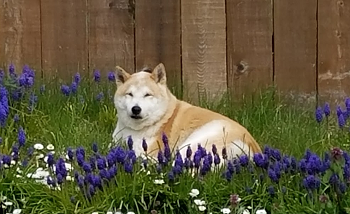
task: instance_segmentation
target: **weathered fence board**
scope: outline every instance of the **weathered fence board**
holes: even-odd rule
[[[324,0],[319,1],[318,28],[318,84],[320,99],[320,101],[326,101],[338,103],[343,102],[346,96],[350,96],[350,27],[349,23],[350,17],[350,3],[345,1],[339,1]]]
[[[7,0],[5,1],[1,1],[0,8],[0,58],[6,68],[11,63],[15,66],[16,70],[20,71],[25,63],[36,69],[39,76],[41,71],[41,43],[40,20],[40,0]]]
[[[226,35],[225,0],[195,0],[191,1],[181,1],[182,38],[182,62],[183,74],[182,76],[184,89],[183,90],[185,99],[190,101],[197,102],[199,97],[208,94],[210,98],[216,98],[216,96],[227,90],[226,59]]]
[[[316,77],[317,25],[316,15],[317,9],[317,0],[294,0],[293,2],[286,0],[274,0],[274,44],[275,82],[278,88],[283,94],[306,101],[306,99],[314,100],[316,93]]]
[[[141,69],[144,67],[148,67],[152,68],[162,61],[166,68],[168,81],[171,87],[181,82],[181,52],[180,37],[181,33],[180,18],[180,0],[174,0],[168,1],[154,0],[150,1],[146,0],[137,0],[135,6],[135,20],[136,26],[135,30],[136,32],[135,36],[136,46],[136,66],[137,70]]]
[[[257,89],[271,85],[273,80],[273,57],[272,53],[273,17],[273,3],[269,0],[258,0],[260,1],[248,0],[243,1],[239,0],[227,0],[226,7],[227,13],[227,51],[228,87],[232,95],[235,99],[239,99],[243,94],[250,94]]]
[[[87,33],[87,23],[86,19],[87,9],[86,0],[76,0],[72,1],[66,0],[62,1],[47,0],[41,1],[42,21],[42,67],[44,71],[44,77],[48,78],[55,75],[58,70],[60,78],[71,79],[71,76],[78,71],[85,75],[84,73],[87,73],[88,56]]]
[[[134,72],[134,30],[133,15],[130,11],[129,0],[112,0],[114,1],[106,0],[89,0],[89,11],[88,15],[89,19],[89,35],[88,39],[89,47],[89,65],[90,69],[97,69],[105,73],[110,70],[114,71],[116,65],[121,66],[130,72]]]

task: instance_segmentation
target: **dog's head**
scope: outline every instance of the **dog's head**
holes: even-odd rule
[[[130,74],[122,68],[118,66],[116,68],[116,78],[117,90],[114,97],[114,103],[117,110],[119,120],[126,126],[135,130],[139,130],[145,127],[150,126],[159,121],[166,112],[170,103],[171,95],[166,84],[166,73],[164,65],[161,63],[152,70],[143,70],[134,74]]]

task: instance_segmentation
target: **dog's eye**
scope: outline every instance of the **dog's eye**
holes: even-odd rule
[[[132,93],[128,93],[125,95],[131,96],[132,98],[133,94]]]
[[[151,94],[147,93],[147,95],[146,93],[144,97],[146,97],[153,96]]]

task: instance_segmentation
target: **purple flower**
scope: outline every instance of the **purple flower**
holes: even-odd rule
[[[317,107],[316,111],[315,112],[315,116],[316,120],[318,123],[322,122],[323,117],[323,113],[321,107]]]
[[[115,80],[115,75],[113,71],[109,71],[111,72],[108,72],[108,80],[112,82],[116,81]]]
[[[186,156],[189,160],[190,159],[192,155],[192,151],[190,146],[188,146],[186,152]]]
[[[340,128],[343,128],[345,126],[345,122],[346,122],[343,114],[340,114],[338,117],[338,124]]]
[[[323,110],[324,113],[327,118],[329,116],[331,112],[329,103],[325,103]]]
[[[73,150],[69,147],[67,150],[67,154],[69,159],[72,160],[73,160],[74,156]]]
[[[126,157],[126,153],[124,149],[120,147],[116,147],[118,148],[115,150],[115,156],[118,163],[124,163]]]
[[[201,151],[199,150],[197,150],[194,155],[193,162],[194,162],[194,166],[198,169],[200,167],[201,157]]]
[[[98,151],[98,146],[96,142],[95,141],[92,145],[92,149],[96,154]]]
[[[216,154],[218,153],[214,154],[214,163],[215,165],[219,165],[220,163],[220,158],[218,154]]]
[[[48,153],[47,158],[48,156],[47,160],[47,164],[48,162],[49,167],[52,167],[55,163],[54,157],[52,153],[50,153],[52,152]]]
[[[100,71],[95,69],[94,72],[94,81],[96,82],[100,82],[100,80],[101,76]]]
[[[79,84],[81,80],[81,77],[79,72],[77,72],[74,76],[74,82],[77,84]]]
[[[62,85],[61,87],[61,91],[64,95],[69,96],[71,91],[70,92],[70,87],[66,85]]]
[[[89,160],[89,162],[91,166],[92,170],[96,169],[96,161],[95,157],[91,156]]]
[[[217,148],[215,144],[213,144],[212,147],[212,152],[215,157],[215,154],[217,154]]]
[[[133,141],[131,136],[129,136],[127,142],[129,150],[132,150],[133,148]]]
[[[303,185],[306,189],[310,190],[314,190],[319,188],[321,183],[319,178],[317,176],[313,175],[308,175],[307,177],[303,179]]]
[[[224,176],[226,180],[230,182],[232,178],[233,174],[230,170],[225,170],[224,174],[223,172],[223,176]]]
[[[100,170],[104,169],[105,167],[106,169],[106,160],[102,157],[98,158],[97,159],[97,168]]]
[[[91,173],[92,172],[92,168],[90,164],[91,163],[85,162],[83,164],[83,170],[87,173]]]
[[[222,157],[223,159],[227,159],[227,151],[226,147],[223,147],[222,152]]]
[[[7,155],[2,155],[2,160],[3,164],[5,164],[10,165],[11,163],[11,158],[12,160],[11,156]]]
[[[59,174],[63,176],[61,177],[66,177],[67,175],[67,171],[64,160],[62,159],[64,158],[59,158],[58,161],[57,160],[55,167],[56,165],[56,177]]]
[[[145,139],[143,137],[142,144],[142,145],[144,152],[147,152],[147,144]]]
[[[163,154],[161,150],[159,150],[158,153],[157,157],[158,161],[159,164],[163,164],[164,160]]]
[[[253,160],[254,162],[258,167],[267,169],[269,165],[268,155],[266,154],[256,153],[255,155],[254,153]]]
[[[275,169],[269,168],[268,171],[268,175],[270,179],[274,182],[278,183],[279,179],[279,178],[275,171],[273,170]]]
[[[73,82],[72,81],[70,88],[71,92],[75,94],[77,92],[78,84],[79,83]]]
[[[113,178],[117,173],[117,168],[114,164],[114,166],[110,167],[108,171],[109,179]]]
[[[131,174],[133,170],[133,165],[129,162],[131,161],[125,161],[124,164],[124,168],[125,172],[130,173]]]
[[[243,156],[242,154],[239,158],[239,161],[242,166],[247,166],[249,162],[249,159],[247,155],[245,153]]]
[[[169,161],[171,158],[171,151],[168,143],[164,143],[164,156],[166,159],[166,161]]]
[[[21,125],[18,130],[18,142],[20,147],[24,146],[24,145],[26,141],[26,137],[25,132],[22,127]]]

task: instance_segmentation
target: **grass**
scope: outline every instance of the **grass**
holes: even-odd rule
[[[0,129],[1,142],[0,147],[0,190],[0,203],[4,213],[16,213],[15,209],[21,209],[23,213],[104,213],[110,212],[159,213],[224,213],[226,207],[233,213],[241,213],[245,210],[255,214],[257,210],[265,210],[270,213],[345,213],[350,206],[348,197],[349,191],[342,192],[338,189],[347,183],[342,172],[347,165],[345,164],[349,141],[349,132],[348,125],[341,129],[338,125],[338,118],[333,108],[330,116],[318,123],[315,119],[315,112],[306,110],[294,105],[285,104],[282,99],[276,99],[274,89],[267,90],[254,97],[236,103],[224,97],[217,102],[202,102],[201,106],[224,114],[244,125],[262,146],[268,146],[279,150],[265,150],[265,154],[269,157],[269,168],[277,172],[276,168],[281,161],[276,160],[276,153],[281,152],[283,157],[295,157],[298,165],[295,169],[290,168],[283,170],[278,182],[271,181],[273,172],[250,161],[248,168],[239,162],[225,160],[229,167],[217,168],[214,171],[192,177],[184,167],[180,174],[174,174],[170,165],[161,164],[162,168],[150,163],[144,170],[139,162],[127,165],[119,163],[115,164],[115,177],[103,180],[101,188],[97,187],[91,194],[88,173],[77,164],[76,148],[84,148],[86,162],[91,163],[91,157],[95,158],[93,162],[96,166],[96,159],[123,151],[129,155],[133,154],[126,148],[111,151],[108,147],[117,119],[112,99],[116,87],[113,81],[109,81],[105,73],[98,82],[82,78],[78,85],[77,92],[67,96],[62,93],[61,85],[56,82],[41,82],[37,78],[32,86],[30,80],[32,73],[28,70],[23,73],[18,71],[16,79],[7,74],[2,81],[8,92],[9,110],[5,126]],[[312,165],[310,150],[320,158],[322,163],[326,162],[324,154],[332,150],[330,157],[331,165],[326,172],[313,172],[321,181],[320,187],[315,190],[306,189],[303,185],[303,180],[309,174],[298,167],[304,158]],[[74,160],[63,160],[74,167],[62,184],[58,184],[57,169],[61,158],[66,158],[68,148],[73,149]],[[19,142],[18,137],[21,127],[25,133],[25,144],[20,149],[18,161],[9,166],[5,166],[4,157],[11,154]],[[53,146],[56,171],[47,166],[48,145]],[[336,158],[334,147],[342,148],[344,152],[343,158]],[[20,88],[24,95],[18,101],[12,97]],[[338,175],[338,183],[333,185],[328,181],[334,174]],[[77,184],[80,176],[84,176],[86,182],[79,188]],[[49,178],[57,183],[48,186],[46,173],[50,173]],[[38,176],[44,174],[40,179],[28,178],[28,172]],[[200,193],[194,197],[189,195],[196,188]],[[31,95],[38,96],[31,107]],[[43,150],[32,149],[39,144],[44,146]],[[98,152],[92,150],[94,142],[98,147]],[[18,85],[20,80],[26,80],[23,87]],[[200,206],[198,199],[206,202]],[[0,121],[3,113],[0,106]],[[96,169],[94,175],[100,175]],[[160,185],[154,182],[159,179]],[[4,205],[12,201],[12,205]],[[67,82],[68,87],[73,82]],[[14,120],[18,115],[20,120]],[[36,171],[40,166],[42,170]]]

